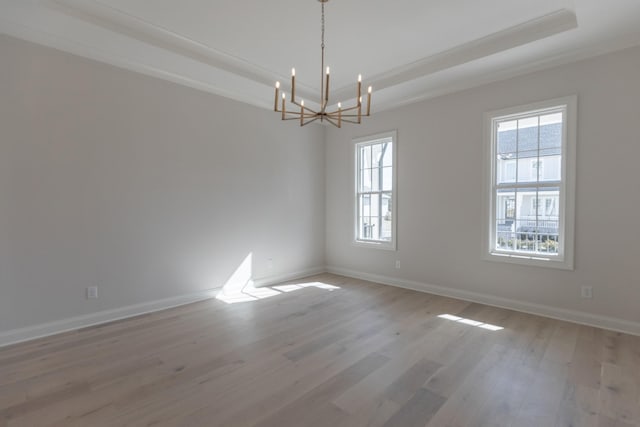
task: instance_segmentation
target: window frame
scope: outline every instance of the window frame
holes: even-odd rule
[[[352,174],[352,205],[353,209],[352,222],[353,226],[352,243],[354,246],[395,251],[397,250],[397,166],[398,162],[397,155],[397,147],[398,143],[396,130],[356,138],[352,140],[352,163],[353,167]],[[390,138],[392,143],[392,166],[391,213],[391,241],[373,240],[366,240],[360,239],[358,235],[359,227],[359,190],[358,186],[359,166],[358,152],[360,147],[364,145],[375,145],[379,140]],[[380,194],[388,192],[380,190]]]
[[[487,112],[484,115],[484,191],[483,224],[482,255],[484,260],[524,265],[570,270],[574,270],[575,210],[576,152],[577,128],[577,96],[573,95],[554,99]],[[496,249],[496,189],[497,169],[496,124],[500,121],[520,118],[560,108],[564,111],[561,156],[561,177],[559,199],[558,255],[535,254],[523,252],[501,251]]]

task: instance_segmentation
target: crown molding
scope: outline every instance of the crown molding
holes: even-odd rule
[[[30,0],[9,6],[0,19],[0,32],[22,39],[123,68],[266,109],[273,109],[272,92],[272,81],[281,80],[285,91],[289,79],[261,67],[144,21],[103,4],[96,0]],[[577,27],[577,19],[573,12],[562,9],[549,14],[372,77],[368,79],[374,87],[378,101],[373,113],[388,110],[481,85],[573,62],[640,44],[638,33],[629,33],[620,37],[589,44],[577,49],[566,48],[550,56],[535,55],[535,60],[514,59],[502,65],[513,49]],[[334,92],[333,97],[348,102],[353,99],[351,87],[341,87]],[[314,99],[317,91],[309,86],[300,86],[297,91],[303,98]],[[145,46],[153,49],[152,55],[138,55]],[[131,41],[132,49],[122,50],[123,44]],[[58,27],[44,26],[52,18]],[[68,23],[71,29],[67,32],[59,29]],[[117,42],[112,45],[109,37],[118,37]],[[90,31],[85,34],[94,37],[83,37],[82,31]]]
[[[271,87],[275,81],[283,81],[283,87],[287,89],[288,76],[284,76],[262,67],[256,64],[207,45],[104,4],[95,0],[47,0],[47,6],[58,11],[114,32],[166,50],[228,72]],[[298,81],[296,88],[299,94],[311,99],[318,91]]]
[[[198,90],[210,93],[261,108],[272,108],[271,103],[254,97],[246,96],[233,90],[224,89],[218,85],[214,85],[205,81],[192,78],[184,74],[180,74],[120,55],[91,46],[74,39],[63,37],[25,25],[0,19],[0,34],[5,34],[23,40],[107,64],[120,68],[161,79]]]
[[[49,6],[67,14],[115,32],[212,66],[265,85],[270,86],[277,80],[284,82],[283,87],[287,88],[288,76],[283,76],[245,60],[214,48],[106,5],[96,0],[48,0]],[[368,79],[377,90],[388,88],[456,66],[560,33],[577,28],[577,19],[574,13],[566,9],[560,9],[546,15],[536,18],[442,52],[396,68]],[[349,86],[335,89],[334,98],[348,100],[353,97],[352,87]],[[297,91],[303,98],[313,98],[318,90],[303,84],[298,84]]]
[[[402,66],[397,67],[387,72],[373,76],[369,79],[377,91],[401,84],[479,59],[567,31],[578,27],[576,15],[567,9],[561,9],[551,13],[469,42],[439,53]],[[348,93],[342,89],[336,92],[335,96],[339,98],[349,98]]]
[[[581,61],[598,56],[640,46],[640,40],[636,37],[623,36],[595,45],[563,52],[534,61],[504,68],[496,72],[485,71],[475,75],[442,84],[436,84],[425,82],[419,83],[419,78],[405,84],[414,86],[408,91],[414,96],[403,98],[397,97],[384,103],[382,107],[376,109],[376,112],[391,110],[453,93],[459,92],[487,84],[498,82],[544,70]]]

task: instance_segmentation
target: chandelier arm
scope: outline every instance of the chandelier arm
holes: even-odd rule
[[[311,123],[317,120],[318,120],[319,117],[317,117],[313,118],[314,119],[308,121],[301,124],[301,126],[306,126],[306,125]]]
[[[301,107],[310,112],[314,113],[315,114],[319,114],[316,111],[306,106],[304,106],[300,103],[296,101],[289,101],[289,103],[298,106],[296,107]]]
[[[301,106],[306,113],[315,114],[319,114],[319,113],[312,109],[305,106]]]
[[[312,109],[305,106],[302,108],[307,112],[311,113],[312,114],[319,114],[319,113]]]
[[[299,120],[301,116],[305,118],[319,117],[322,116],[316,113],[308,113],[302,114],[299,112],[293,112],[287,111],[286,114],[285,118],[282,120]]]
[[[358,106],[353,106],[355,107],[343,108],[341,110],[335,110],[331,112],[327,113],[328,114],[338,114],[339,111],[340,111],[343,113],[355,110],[359,109],[358,108]]]
[[[328,122],[336,127],[340,128],[341,126],[337,123],[331,118],[327,116],[326,118]]]

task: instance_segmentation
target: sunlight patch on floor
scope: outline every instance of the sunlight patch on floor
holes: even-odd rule
[[[220,300],[226,303],[231,304],[261,300],[273,297],[279,295],[293,292],[308,288],[315,288],[330,291],[340,289],[340,287],[320,282],[307,282],[292,284],[281,285],[270,287],[255,287],[253,281],[249,281],[244,288],[236,289],[224,289],[216,295],[216,299]]]
[[[449,314],[442,314],[437,317],[453,321],[464,324],[484,329],[492,331],[498,331],[504,329],[503,327],[482,322],[456,316]]]
[[[256,287],[252,278],[252,254],[250,253],[231,276],[220,291],[216,294],[216,299],[231,304],[262,300],[286,293],[298,291],[307,288],[315,288],[330,291],[340,289],[340,287],[320,282],[304,282],[279,285],[268,287]]]

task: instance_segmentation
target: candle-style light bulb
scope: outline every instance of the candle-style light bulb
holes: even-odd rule
[[[284,93],[282,93],[282,99],[285,100],[286,96],[286,94]]]
[[[304,100],[301,100],[301,104],[300,102],[301,106],[304,106]]]
[[[371,102],[372,86],[369,86],[368,89],[367,108],[367,116],[370,116]]]
[[[330,76],[330,68],[328,65],[326,68],[326,80],[325,87],[324,102],[320,103],[322,104],[322,110],[323,112],[328,103],[329,97]]]
[[[358,82],[360,83],[362,80],[362,76],[360,73],[358,76]]]
[[[295,68],[292,68],[291,73],[292,71],[291,84],[291,101],[295,103]]]
[[[275,89],[274,106],[274,111],[278,111],[278,103],[280,83],[278,80],[275,85]]]
[[[340,110],[341,106],[341,102],[338,103],[338,107]]]
[[[372,92],[372,86],[369,86],[368,89],[368,93],[371,94]]]

